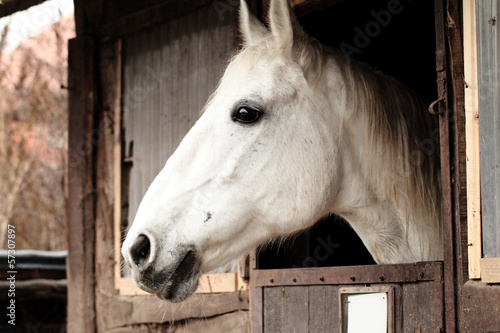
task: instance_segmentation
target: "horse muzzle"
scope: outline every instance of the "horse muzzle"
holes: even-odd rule
[[[125,246],[123,250],[125,260],[132,270],[132,276],[134,281],[137,286],[147,292],[155,294],[161,299],[173,302],[179,302],[184,300],[195,292],[198,286],[198,280],[200,276],[200,260],[195,246],[179,245],[176,251],[163,251],[156,245],[153,238],[144,234],[140,234],[126,250]],[[169,259],[162,260],[162,256],[163,252],[170,253]],[[177,254],[172,256],[172,252]]]

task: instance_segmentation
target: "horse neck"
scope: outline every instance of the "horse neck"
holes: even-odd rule
[[[341,172],[343,179],[332,212],[344,217],[353,227],[378,263],[398,263],[437,259],[442,258],[439,218],[440,201],[438,189],[421,184],[437,184],[435,162],[430,156],[422,164],[423,170],[411,170],[407,154],[418,147],[411,147],[418,138],[412,138],[405,124],[415,122],[419,129],[426,129],[431,125],[418,119],[406,119],[399,113],[400,109],[393,104],[400,103],[399,108],[406,110],[408,97],[416,104],[410,106],[416,109],[421,107],[415,96],[402,89],[400,84],[377,73],[370,72],[369,68],[338,58],[328,62],[333,72],[341,73],[342,80],[333,77],[327,86],[341,85],[343,92],[344,110],[340,118],[342,138],[339,139],[338,158],[344,161]],[[386,93],[400,93],[403,97],[386,100],[377,90],[379,84],[386,84],[393,90]],[[389,126],[388,131],[378,133],[377,129]],[[384,103],[390,105],[391,109],[383,110]],[[424,137],[431,134],[424,131]],[[399,146],[403,140],[407,142]],[[378,97],[383,100],[375,101]]]

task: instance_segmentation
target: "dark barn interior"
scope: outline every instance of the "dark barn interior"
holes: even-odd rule
[[[344,2],[317,12],[299,17],[300,22],[308,34],[324,44],[341,50],[355,59],[371,65],[374,69],[379,70],[396,78],[425,98],[429,104],[437,98],[436,86],[434,1],[372,1],[356,0]],[[316,267],[361,265],[375,263],[360,239],[345,220],[337,216],[327,216],[310,229],[292,237],[284,243],[278,241],[262,248],[259,258],[259,269],[276,268]]]

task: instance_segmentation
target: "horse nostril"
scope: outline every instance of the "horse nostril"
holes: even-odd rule
[[[151,246],[150,241],[148,237],[142,234],[137,237],[137,239],[131,248],[131,257],[135,264],[139,267],[141,267],[148,258],[150,254]]]

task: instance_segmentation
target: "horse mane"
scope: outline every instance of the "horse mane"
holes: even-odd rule
[[[366,127],[364,156],[366,180],[378,197],[395,203],[406,223],[406,240],[410,231],[410,222],[422,234],[430,234],[430,239],[420,241],[420,249],[429,248],[430,253],[419,253],[420,258],[439,258],[442,241],[441,218],[441,190],[439,146],[437,137],[439,133],[436,119],[429,114],[424,99],[395,79],[371,68],[365,64],[351,59],[337,51],[330,51],[341,71],[346,89],[345,93],[352,109],[344,112],[351,112],[350,117],[363,117]]]
[[[349,122],[353,117],[365,120],[365,132],[364,153],[366,184],[370,185],[370,190],[383,200],[395,202],[401,216],[406,222],[405,229],[407,242],[411,224],[420,235],[431,235],[428,239],[419,239],[421,252],[413,255],[422,258],[439,258],[441,254],[442,238],[441,211],[441,187],[439,134],[437,118],[429,114],[425,99],[394,78],[374,69],[366,64],[355,60],[338,50],[323,46],[314,39],[304,34],[295,42],[292,56],[302,64],[306,78],[314,87],[326,71],[324,66],[328,66],[327,58],[332,58],[336,63],[344,84],[345,114],[344,122]],[[423,253],[425,248],[429,249],[429,253]]]

